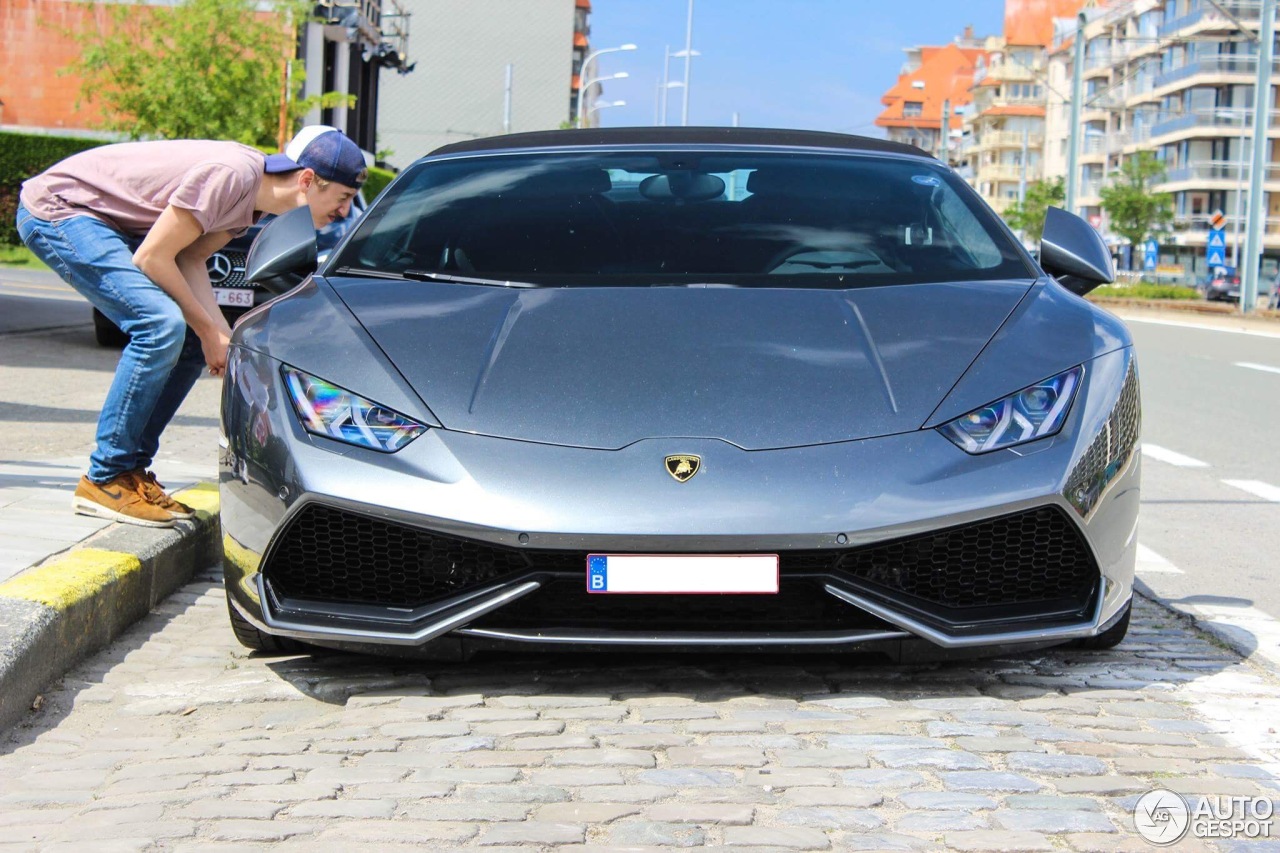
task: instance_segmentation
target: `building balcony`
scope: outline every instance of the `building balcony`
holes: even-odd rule
[[[979,140],[978,147],[982,149],[1020,149],[1024,141],[1024,134],[1020,131],[989,131],[982,134]],[[1042,134],[1036,133],[1027,133],[1026,140],[1028,147],[1033,150],[1038,150],[1043,147],[1044,138]]]
[[[1039,82],[1044,77],[1045,69],[1044,63],[1040,62],[1034,63],[1030,66],[1012,62],[1002,62],[996,65],[976,70],[973,77],[973,86],[977,85],[985,80],[1008,82]]]
[[[1202,7],[1180,17],[1164,23],[1159,27],[1158,34],[1161,39],[1177,35],[1185,35],[1192,31],[1210,31],[1215,30],[1234,31],[1238,29],[1237,25],[1229,18],[1212,5],[1205,3]],[[1223,0],[1218,4],[1238,20],[1246,23],[1261,22],[1261,0]]]
[[[1211,135],[1240,134],[1243,129],[1245,133],[1251,133],[1253,119],[1252,110],[1205,109],[1173,116],[1161,117],[1151,128],[1150,137],[1154,138],[1197,131],[1213,132]],[[1270,114],[1269,129],[1270,133],[1280,133],[1277,121],[1280,116],[1280,111],[1272,110]],[[1242,122],[1248,127],[1242,128]]]
[[[1024,166],[1015,164],[990,164],[979,166],[976,173],[977,180],[983,182],[1020,182],[1024,176]],[[1030,183],[1040,179],[1041,170],[1039,165],[1028,165],[1025,170],[1025,179]]]
[[[1176,185],[1192,184],[1196,188],[1202,187],[1208,189],[1228,189],[1247,182],[1252,174],[1252,170],[1248,162],[1242,163],[1227,161],[1202,161],[1186,166],[1169,170],[1160,184],[1152,187],[1158,192],[1184,191],[1190,187]],[[1280,166],[1269,165],[1264,180],[1268,190],[1280,181]],[[1222,186],[1208,186],[1215,183]]]
[[[1198,246],[1206,246],[1210,229],[1208,216],[1204,214],[1176,216],[1172,223],[1175,235],[1174,241],[1177,245]],[[1238,219],[1233,215],[1227,215],[1223,228],[1227,236],[1228,258],[1230,257],[1230,250],[1237,238],[1243,243],[1247,224],[1243,216]],[[1280,217],[1265,217],[1263,226],[1264,248],[1280,248]]]
[[[1246,82],[1253,82],[1258,70],[1258,56],[1247,56],[1220,55],[1203,57],[1174,69],[1157,74],[1154,78],[1153,84],[1154,90],[1185,82],[1181,88],[1188,88],[1194,82],[1199,84],[1213,81],[1191,80],[1197,77],[1226,78],[1241,76],[1249,78]],[[1280,61],[1274,61],[1273,66],[1273,73],[1280,73]]]

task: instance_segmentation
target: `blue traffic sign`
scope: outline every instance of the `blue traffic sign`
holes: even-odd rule
[[[1221,266],[1225,264],[1226,251],[1225,253],[1226,242],[1224,230],[1220,228],[1213,228],[1209,232],[1206,249],[1206,260],[1209,267]]]
[[[1158,256],[1159,246],[1155,239],[1146,241],[1143,245],[1144,250],[1143,269],[1146,271],[1154,271],[1158,264]]]

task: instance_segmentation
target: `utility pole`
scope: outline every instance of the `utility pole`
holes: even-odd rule
[[[666,45],[664,53],[664,70],[662,82],[660,126],[667,126],[667,116],[669,89],[670,63],[670,46]]]
[[[694,7],[694,0],[688,0],[688,6],[685,53],[685,68],[682,113],[682,126],[688,126],[688,112],[689,108],[691,65],[693,55],[692,44],[692,38]]]
[[[503,133],[509,133],[511,128],[512,87],[513,75],[513,64],[509,63],[506,65],[505,76],[504,101],[503,124]]]
[[[1021,154],[1021,168],[1018,192],[1018,198],[1020,206],[1024,206],[1026,197],[1028,169],[1029,141],[1029,128],[1024,127]]]
[[[943,103],[940,130],[940,142],[941,158],[945,164],[949,165],[949,141],[950,109],[950,102],[947,98]]]
[[[1263,0],[1260,30],[1259,59],[1254,94],[1254,113],[1252,162],[1245,248],[1242,260],[1244,269],[1241,281],[1240,308],[1243,313],[1251,312],[1255,306],[1259,290],[1260,263],[1262,252],[1262,230],[1265,213],[1263,208],[1264,182],[1268,168],[1268,131],[1272,92],[1271,82],[1273,59],[1277,0]]]
[[[1087,19],[1084,12],[1080,12],[1077,17],[1074,50],[1074,58],[1068,146],[1068,169],[1066,187],[1065,207],[1068,212],[1076,214],[1077,189],[1079,178],[1080,120],[1083,83],[1085,41],[1084,30]]]

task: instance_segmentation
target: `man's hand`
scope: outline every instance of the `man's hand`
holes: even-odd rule
[[[228,333],[221,329],[216,329],[200,336],[203,354],[211,375],[216,376],[222,376],[225,372],[230,338]]]

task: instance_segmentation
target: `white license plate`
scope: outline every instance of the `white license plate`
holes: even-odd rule
[[[589,593],[652,594],[777,594],[779,587],[779,561],[777,555],[620,555],[592,554],[587,557],[587,589]]]
[[[216,302],[219,306],[241,307],[252,308],[254,303],[252,290],[243,289],[218,288],[213,288]]]

